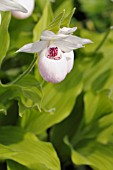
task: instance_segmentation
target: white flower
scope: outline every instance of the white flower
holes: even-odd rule
[[[28,12],[27,13],[23,13],[19,11],[12,11],[12,15],[16,18],[21,19],[29,18],[27,17],[31,16],[32,13],[34,9],[35,1],[36,0],[17,0],[19,4],[20,4],[26,8]]]
[[[40,54],[40,56],[38,64],[39,69],[40,73],[45,80],[49,82],[56,83],[61,82],[66,77],[67,73],[67,61],[65,57],[64,56],[63,52],[58,48],[52,44],[52,45],[48,46],[50,47],[44,49]]]
[[[0,12],[3,11],[20,11],[25,13],[28,11],[26,9],[15,0],[0,0]],[[0,14],[0,24],[1,22],[1,12]]]
[[[84,39],[73,35],[72,34],[77,28],[75,27],[71,28],[63,27],[63,28],[59,30],[58,34],[56,34],[51,31],[45,30],[42,34],[39,41],[29,44],[25,45],[16,52],[38,53],[39,55],[39,60],[38,64],[40,73],[45,80],[49,82],[56,83],[61,82],[72,69],[74,64],[74,54],[73,50],[75,49],[85,47],[82,45],[93,42],[88,39]]]

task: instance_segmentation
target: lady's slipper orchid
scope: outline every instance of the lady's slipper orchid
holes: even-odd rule
[[[49,82],[56,83],[61,82],[72,69],[74,64],[74,54],[73,50],[75,49],[85,47],[82,45],[93,42],[88,39],[84,39],[73,35],[72,34],[77,28],[75,27],[71,28],[63,27],[63,28],[59,30],[58,34],[56,34],[51,31],[45,30],[42,34],[39,41],[29,44],[25,45],[16,52],[38,53],[39,55],[39,60],[38,64],[40,73],[44,79],[45,80]]]
[[[35,1],[36,0],[17,0],[19,4],[20,4],[26,8],[28,12],[27,13],[23,13],[19,11],[12,11],[12,15],[16,18],[21,19],[29,18],[27,17],[31,16],[32,13],[34,9]]]
[[[0,12],[3,11],[20,11],[24,13],[28,13],[27,12],[26,8],[25,8],[16,1],[18,0],[0,0]],[[0,24],[1,22],[1,12],[0,14]]]
[[[67,61],[62,51],[57,47],[52,44],[49,47],[44,49],[40,54],[40,56],[38,64],[40,73],[45,80],[49,82],[56,83],[60,82],[61,81],[66,77],[67,73]]]

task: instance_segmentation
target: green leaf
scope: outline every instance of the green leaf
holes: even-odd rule
[[[110,2],[106,0],[105,0],[101,2],[97,0],[91,0],[93,1],[88,0],[87,2],[89,3],[86,4],[85,0],[80,0],[82,7],[82,9],[90,15],[95,15],[99,13],[101,13],[106,10],[106,6],[107,8],[107,10],[110,4]]]
[[[70,154],[73,162],[77,165],[89,165],[93,168],[99,170],[104,170],[109,169],[109,170],[113,168],[113,152],[112,154],[113,144],[112,130],[113,128],[113,102],[109,97],[105,91],[95,94],[90,91],[86,93],[84,94],[86,95],[81,94],[78,99],[75,106],[73,111],[69,117],[54,127],[51,133],[51,140],[53,143],[62,161],[65,161],[70,158]],[[54,141],[57,135],[58,142]],[[66,137],[67,135],[68,139],[67,141]],[[69,150],[70,147],[70,152]]]
[[[7,104],[10,100],[14,100],[14,99],[18,101],[19,103],[20,111],[19,109],[19,114],[22,115],[26,109],[32,109],[30,108],[35,107],[36,110],[39,109],[40,105],[41,97],[42,94],[40,85],[38,81],[31,75],[29,75],[25,77],[19,81],[18,82],[18,83],[11,85],[2,85],[1,83],[0,88],[0,98],[2,98],[1,103],[5,105],[7,105]]]
[[[77,97],[75,105],[71,113],[68,117],[58,124],[53,127],[51,131],[50,138],[51,141],[55,147],[59,156],[62,161],[63,162],[67,162],[70,158],[70,154],[71,156],[70,150],[64,142],[64,140],[66,136],[70,139],[75,135],[78,130],[79,132],[79,128],[81,121],[81,120],[83,116],[84,103],[83,102],[83,95],[82,93]],[[58,140],[56,142],[56,135]]]
[[[32,33],[33,35],[32,31],[34,27],[33,18],[30,17],[26,19],[22,20],[18,20],[13,17],[12,18],[10,24],[9,30],[10,36],[10,46],[8,55],[9,53],[11,57],[13,57],[15,53],[15,51],[22,47],[24,45],[32,42],[33,37]]]
[[[85,164],[85,165],[89,165],[93,168],[99,170],[104,170],[109,169],[109,170],[113,168],[113,152],[112,154],[113,146],[111,145],[104,145],[97,142],[93,142],[92,144],[89,140],[85,146],[84,145],[80,151],[80,153],[73,149],[73,148],[71,149],[72,153],[71,157],[73,162],[74,163],[78,165]]]
[[[69,14],[64,17],[61,24],[61,27],[69,27],[70,22],[73,15],[75,11],[75,7],[70,13],[69,11]]]
[[[33,33],[33,41],[36,41],[40,39],[40,36],[41,34],[46,28],[50,23],[53,18],[53,14],[50,2],[48,1],[45,6],[44,11],[43,9],[43,13],[40,19],[34,28]]]
[[[26,167],[16,162],[9,160],[5,161],[7,162],[7,170],[21,170],[19,169],[24,170],[31,170]]]
[[[1,104],[0,105],[0,114],[8,115],[7,114],[7,110],[5,106]]]
[[[49,3],[50,0],[42,0],[44,1],[40,0],[36,0],[37,7],[38,6],[41,10],[42,12],[47,2],[48,1]]]
[[[8,160],[12,160],[28,168],[28,169],[37,170],[44,170],[42,169],[49,170],[60,170],[60,166],[58,157],[57,156],[55,151],[50,143],[44,142],[39,141],[36,136],[31,133],[27,133],[22,129],[18,127],[14,127],[8,126],[6,127],[1,127],[0,130],[0,160],[3,161]]]
[[[86,91],[90,89],[91,89],[95,92],[104,89],[111,89],[112,92],[113,86],[113,58],[111,57],[113,52],[112,46],[113,38],[112,40],[113,32],[113,31],[111,31],[107,39],[99,51],[96,53],[93,52],[103,38],[103,37],[105,33],[100,34],[96,33],[92,32],[94,33],[84,30],[82,30],[81,33],[81,37],[86,37],[90,39],[94,42],[94,44],[90,44],[86,47],[80,51],[83,51],[78,53],[77,54],[76,65],[83,73],[84,90]]]
[[[49,30],[56,33],[59,31],[62,21],[63,18],[65,13],[65,10],[62,11],[64,12],[62,12],[54,18],[54,19],[46,29],[47,30]]]
[[[20,121],[20,125],[27,130],[38,134],[42,132],[51,126],[59,122],[68,116],[71,112],[71,110],[72,110],[76,100],[76,98],[80,93],[82,89],[82,83],[81,81],[82,77],[82,73],[80,77],[80,72],[74,67],[73,71],[69,74],[63,82],[55,85],[50,83],[47,83],[43,89],[44,99],[43,97],[42,104],[43,108],[47,108],[46,109],[44,112],[43,110],[40,112],[33,109],[31,110],[33,111],[28,110],[27,109],[26,114],[24,114]]]
[[[53,4],[54,9],[55,7],[54,11],[54,15],[55,17],[59,15],[59,13],[61,13],[65,8],[66,14],[67,15],[71,10],[72,12],[73,6],[73,0],[65,0],[64,2],[64,0],[61,2],[60,0],[60,3],[58,7],[56,9],[56,3],[57,3],[59,2],[55,2],[55,4]]]
[[[113,111],[113,102],[110,100],[108,100],[108,96],[107,95],[108,91],[104,91],[100,93],[97,95],[92,94],[94,93],[87,93],[84,98],[85,106],[85,121],[88,125],[89,121],[90,123],[95,121],[104,116],[107,115]],[[93,105],[92,103],[93,100]]]
[[[2,22],[0,26],[0,66],[2,62],[2,61],[6,55],[7,51],[9,47],[10,39],[9,35],[8,30],[9,25],[11,16],[10,12],[7,12],[3,14],[2,17]]]

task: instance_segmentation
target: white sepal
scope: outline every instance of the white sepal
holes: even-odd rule
[[[71,43],[75,44],[79,44],[84,45],[84,44],[93,43],[91,40],[83,38],[77,37],[79,36],[69,35],[68,38],[67,36],[65,40]]]
[[[68,35],[62,34],[56,34],[51,31],[48,30],[44,31],[43,30],[41,37],[40,36],[41,40],[47,40],[48,41],[55,40],[59,39],[60,41],[60,39],[68,37]]]
[[[60,29],[59,32],[61,34],[71,34],[77,30],[77,27],[70,28],[68,27],[64,27]]]
[[[64,80],[67,74],[67,61],[60,49],[58,49],[60,52],[61,59],[59,60],[55,60],[47,58],[47,54],[48,50],[47,48],[45,49],[40,53],[38,65],[39,69],[39,71],[44,80],[48,81],[46,82],[58,83]]]

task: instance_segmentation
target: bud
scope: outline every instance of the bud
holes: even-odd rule
[[[34,11],[35,0],[17,0],[17,2],[26,8],[28,12],[27,13],[23,13],[18,11],[12,11],[12,15],[16,18],[21,19],[23,19],[27,18],[32,15],[33,9]]]

